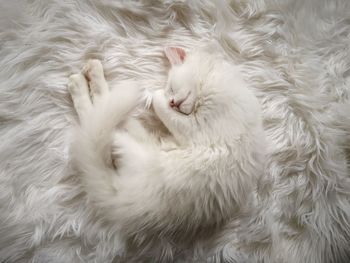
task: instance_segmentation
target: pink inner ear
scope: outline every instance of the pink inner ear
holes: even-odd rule
[[[185,59],[186,55],[186,54],[185,50],[179,47],[167,47],[163,50],[165,54],[172,66],[175,65],[179,65],[183,63]]]

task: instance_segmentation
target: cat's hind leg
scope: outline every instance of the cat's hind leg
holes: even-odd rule
[[[93,106],[93,114],[91,114],[90,123],[92,119],[96,120],[95,127],[97,123],[109,126],[110,125],[116,126],[126,119],[137,105],[141,98],[140,89],[135,81],[123,81],[110,90],[109,86],[105,78],[102,64],[100,60],[94,59],[90,59],[83,68],[82,72],[87,80],[89,85],[90,95]]]
[[[87,113],[92,109],[92,105],[89,93],[89,89],[87,80],[85,78],[82,74],[74,74],[69,77],[68,88],[68,89],[70,93],[76,110],[80,120],[82,120]]]

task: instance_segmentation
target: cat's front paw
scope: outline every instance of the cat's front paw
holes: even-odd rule
[[[166,108],[168,105],[167,101],[165,97],[165,93],[164,90],[160,89],[153,92],[152,97],[152,105],[155,110],[159,108]]]
[[[165,99],[165,93],[163,89],[159,89],[155,91],[154,91],[152,95],[152,103],[156,103],[160,101],[164,101]]]

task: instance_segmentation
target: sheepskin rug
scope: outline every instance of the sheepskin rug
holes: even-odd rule
[[[138,1],[86,0],[11,0],[0,0],[0,262],[64,263],[69,262],[218,262],[312,263],[350,262],[350,176],[349,172],[350,144],[350,0],[234,0],[230,1],[142,0]],[[126,245],[106,222],[101,222],[87,202],[76,175],[71,172],[69,150],[73,125],[77,124],[77,117],[67,90],[68,75],[79,71],[88,58],[102,59],[108,81],[112,85],[122,79],[136,78],[149,90],[162,87],[166,78],[166,67],[162,52],[164,45],[178,45],[189,50],[212,40],[217,40],[230,60],[243,65],[245,77],[257,95],[263,107],[264,124],[270,145],[266,171],[257,188],[257,210],[243,218],[236,218],[207,242],[198,243],[193,249],[179,249],[166,242],[157,248],[144,247],[129,253]]]

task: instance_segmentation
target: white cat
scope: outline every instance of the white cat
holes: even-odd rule
[[[217,227],[227,222],[245,209],[251,202],[257,178],[263,166],[264,148],[264,137],[259,103],[242,78],[237,67],[227,62],[220,54],[201,50],[188,54],[181,48],[166,48],[165,53],[171,65],[166,89],[153,92],[152,103],[155,113],[170,132],[171,136],[167,138],[159,138],[146,130],[131,114],[140,102],[142,93],[135,82],[124,82],[110,91],[105,79],[101,63],[96,60],[90,60],[81,74],[71,75],[69,89],[80,119],[72,149],[72,155],[77,168],[81,171],[84,188],[90,201],[100,210],[102,216],[114,223],[125,237],[136,235],[156,235],[179,241],[189,241],[199,233]],[[114,165],[111,157],[112,143],[115,145],[117,158]]]

